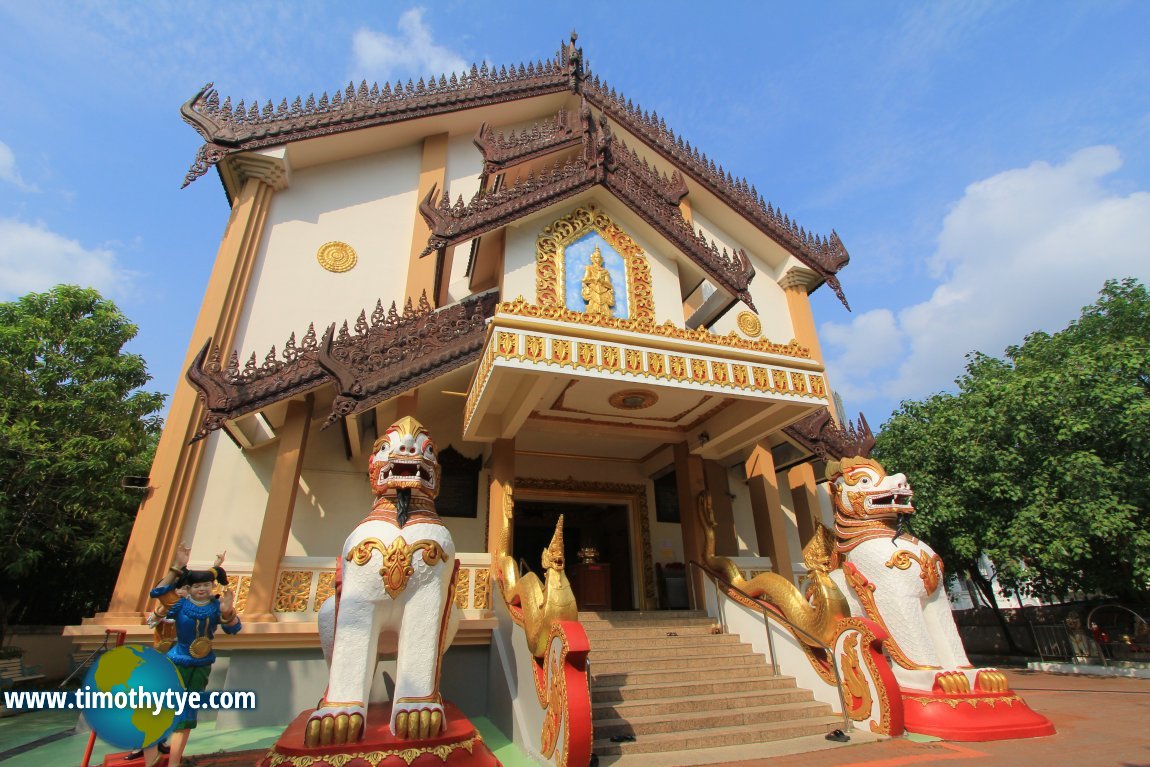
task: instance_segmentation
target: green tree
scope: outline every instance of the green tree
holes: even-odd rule
[[[34,293],[0,305],[0,633],[10,621],[55,623],[72,621],[105,607],[140,498],[139,493],[120,488],[123,476],[147,475],[161,424],[158,414],[165,396],[140,390],[150,379],[142,357],[122,351],[138,330],[113,303],[91,289],[61,285],[45,293]]]
[[[977,565],[984,554],[993,564],[1005,590],[1058,597],[1077,590],[1131,597],[1150,586],[1150,353],[1150,295],[1139,281],[1108,281],[1097,299],[1067,329],[1055,334],[1033,333],[1020,345],[1007,348],[1004,360],[972,353],[956,394],[937,394],[921,402],[904,402],[879,433],[875,453],[889,470],[906,472],[916,492],[916,529],[940,552],[950,571],[969,574],[991,600],[990,587]]]

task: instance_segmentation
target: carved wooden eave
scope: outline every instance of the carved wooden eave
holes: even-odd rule
[[[502,171],[509,167],[562,150],[576,147],[583,141],[583,132],[580,125],[577,130],[567,109],[562,109],[552,119],[537,123],[530,128],[519,132],[513,131],[509,134],[498,132],[485,123],[480,126],[473,141],[484,157],[484,175],[488,176]]]
[[[237,353],[233,351],[227,368],[220,368],[220,348],[213,345],[210,337],[196,356],[186,374],[186,378],[199,393],[206,410],[204,418],[191,441],[196,441],[221,428],[226,422],[263,409],[274,403],[316,388],[326,382],[327,374],[317,363],[318,344],[313,324],[309,329],[298,346],[293,332],[282,351],[282,359],[278,358],[274,347],[266,354],[262,365],[257,364],[254,352],[241,371]]]
[[[367,86],[366,81],[319,96],[262,105],[233,104],[229,96],[222,101],[210,82],[181,107],[181,117],[205,139],[183,181],[186,186],[231,155],[307,139],[569,91],[578,94],[677,167],[819,275],[850,309],[836,275],[849,261],[849,254],[835,231],[828,237],[808,232],[764,199],[744,178],[736,178],[668,128],[658,114],[646,112],[584,69],[582,49],[575,46],[574,38],[550,60],[498,69],[473,65],[469,73],[425,81]],[[538,151],[540,142],[568,143],[559,124],[551,128],[540,126],[538,139],[527,137]],[[504,166],[531,158],[506,139]],[[499,140],[482,130],[479,140],[495,150]]]
[[[860,412],[858,424],[848,422],[843,428],[835,423],[829,410],[824,407],[783,429],[784,433],[799,445],[824,461],[841,460],[846,457],[868,456],[875,444],[875,438],[863,414]]]
[[[386,313],[379,301],[370,317],[361,311],[352,332],[345,321],[337,333],[333,323],[321,341],[317,340],[313,323],[298,346],[294,332],[278,356],[274,346],[259,365],[253,352],[242,371],[234,351],[226,368],[220,368],[220,349],[209,338],[187,372],[187,379],[198,391],[207,411],[192,440],[200,440],[231,421],[332,382],[338,391],[327,425],[346,415],[352,415],[476,360],[483,346],[487,318],[493,317],[499,296],[493,290],[434,311],[424,296],[416,308],[409,302],[401,315],[394,302]]]
[[[492,192],[478,191],[467,205],[460,197],[453,205],[446,193],[436,202],[436,190],[432,189],[419,206],[431,232],[428,243],[421,255],[426,255],[480,236],[599,185],[605,188],[702,269],[722,288],[754,309],[748,287],[756,271],[743,250],[729,254],[695,231],[682,215],[678,204],[688,191],[680,176],[660,174],[621,141],[614,138],[604,119],[598,128],[587,118],[589,111],[584,114],[582,135],[583,153],[577,158],[555,163],[550,170]]]
[[[331,377],[337,388],[337,395],[324,427],[344,417],[355,415],[478,359],[485,341],[487,320],[493,316],[498,302],[498,290],[491,290],[437,310],[432,310],[424,296],[417,311],[407,313],[395,323],[386,322],[359,335],[349,337],[346,322],[337,337],[334,323],[328,330],[320,346],[318,362]]]

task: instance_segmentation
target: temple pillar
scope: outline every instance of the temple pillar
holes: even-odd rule
[[[715,531],[715,554],[722,556],[738,556],[738,541],[734,521],[734,517],[728,471],[720,462],[712,460],[704,460],[704,473],[707,491],[710,495],[716,524]]]
[[[409,416],[418,420],[416,414],[418,402],[418,390],[413,390],[402,395],[395,400],[396,407],[395,421]],[[391,425],[389,424],[383,427],[384,431]]]
[[[487,518],[487,547],[495,566],[504,526],[504,498],[506,489],[512,485],[515,474],[515,438],[496,439],[492,444],[490,463],[490,476]]]
[[[278,569],[286,549],[306,448],[315,395],[308,394],[304,401],[295,400],[289,401],[285,422],[281,429],[275,462],[256,552],[244,617],[250,621],[275,621],[273,606]]]
[[[436,282],[438,269],[438,254],[430,254],[420,259],[420,254],[427,245],[431,232],[429,225],[417,209],[415,213],[405,296],[416,307],[424,293],[433,307],[437,306]],[[448,134],[444,133],[426,137],[423,142],[418,192],[416,198],[417,204],[426,198],[434,185],[441,194],[446,188],[446,166],[448,146]]]
[[[799,536],[800,545],[805,547],[814,535],[817,525],[820,521],[817,484],[812,464],[808,462],[792,467],[787,474],[789,488],[791,493]]]
[[[191,442],[205,414],[196,390],[182,376],[176,384],[149,476],[149,490],[137,513],[107,612],[97,618],[102,623],[140,615],[146,608],[150,588],[166,573],[180,542],[206,440]],[[185,357],[183,370],[187,370],[208,338],[226,354],[234,343],[239,318],[244,306],[270,205],[275,191],[286,187],[286,175],[281,165],[269,157],[265,173],[261,175],[256,164],[249,164],[240,189],[233,199],[230,217],[215,261]],[[211,553],[193,552],[196,559],[210,558]]]
[[[698,508],[698,496],[706,490],[706,482],[704,462],[699,456],[691,454],[688,443],[680,442],[673,445],[673,452],[676,477],[684,557],[687,562],[693,561],[702,563],[703,559],[704,536]],[[700,609],[703,605],[702,597],[704,585],[703,575],[695,568],[688,567],[688,578],[691,585],[690,591],[693,608]]]
[[[813,359],[821,362],[823,358],[818,340],[808,292],[811,286],[818,280],[818,276],[813,270],[796,266],[788,270],[778,283],[784,292],[796,342],[810,350]]]
[[[760,556],[770,556],[773,570],[789,580],[793,580],[792,558],[787,539],[787,522],[780,502],[778,483],[773,459],[769,446],[763,442],[753,447],[745,465],[750,491],[753,517]]]

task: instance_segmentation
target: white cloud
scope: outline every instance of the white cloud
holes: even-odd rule
[[[8,218],[0,218],[0,298],[8,299],[33,291],[45,291],[58,284],[65,283],[93,287],[110,296],[124,296],[137,275],[119,266],[114,252],[106,248],[87,249],[80,244],[48,229],[41,223],[31,224]]]
[[[423,21],[424,8],[413,8],[403,13],[398,20],[398,37],[361,27],[355,34],[353,40],[354,66],[357,78],[365,76],[388,80],[400,73],[420,77],[464,72],[470,67],[463,58],[453,51],[433,41],[430,28]]]
[[[25,191],[34,191],[34,187],[26,183],[21,176],[17,168],[14,154],[8,145],[0,140],[0,180],[8,182]]]
[[[938,283],[929,299],[909,307],[872,310],[846,323],[825,323],[821,329],[830,375],[845,398],[859,400],[920,398],[949,387],[965,368],[964,354],[974,350],[997,356],[1035,330],[1058,331],[1078,316],[1082,307],[1093,302],[1106,279],[1132,276],[1150,282],[1150,192],[1137,191],[1124,196],[1106,188],[1101,181],[1121,167],[1123,161],[1115,146],[1093,146],[1077,152],[1060,166],[1041,161],[971,184],[945,217],[935,251],[927,264]]]

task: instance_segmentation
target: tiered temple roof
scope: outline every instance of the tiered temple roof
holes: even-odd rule
[[[210,82],[181,107],[181,115],[205,139],[184,181],[185,186],[231,155],[306,139],[568,91],[580,95],[591,105],[651,148],[818,274],[846,306],[846,299],[836,275],[849,262],[849,254],[835,231],[827,237],[810,233],[764,199],[747,179],[735,176],[673,132],[655,112],[647,112],[584,68],[582,49],[575,46],[575,35],[552,59],[509,67],[473,66],[468,74],[370,86],[365,82],[321,95],[262,105],[222,100]],[[513,162],[530,159],[522,147],[529,144],[537,157],[577,143],[566,131],[574,129],[561,112],[552,128],[541,127],[527,136],[501,140],[482,129],[476,140],[490,165],[485,174]],[[557,169],[556,184],[576,185],[565,169]],[[523,204],[539,204],[523,196]]]

